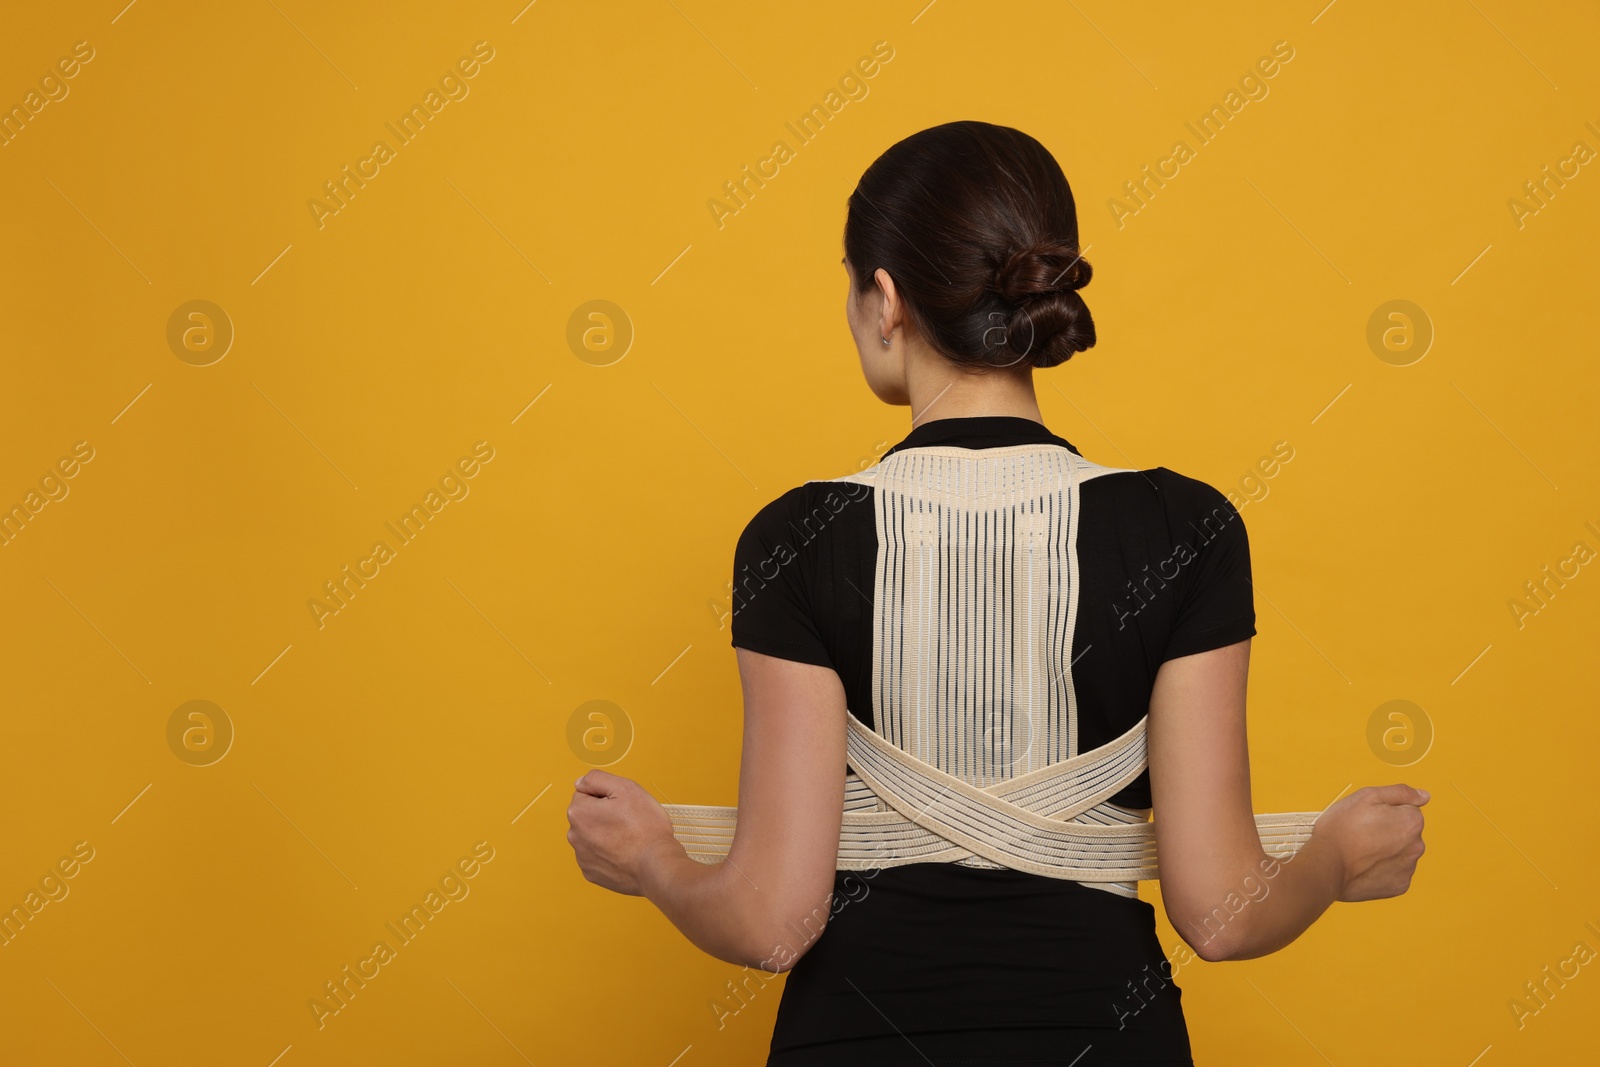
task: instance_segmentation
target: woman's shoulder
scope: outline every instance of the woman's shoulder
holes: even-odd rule
[[[1140,469],[1113,468],[1087,482],[1084,489],[1086,509],[1118,516],[1118,526],[1147,527],[1177,531],[1220,523],[1230,525],[1240,515],[1229,495],[1208,481],[1165,466]]]
[[[813,526],[843,512],[853,504],[870,499],[874,483],[872,467],[845,475],[805,480],[780,494],[761,507],[746,525],[746,532],[760,535],[768,539],[790,532]]]
[[[1220,511],[1236,516],[1237,510],[1228,494],[1209,482],[1165,467],[1156,467],[1151,473],[1157,477],[1157,484],[1168,501],[1169,509],[1187,514],[1212,514]]]
[[[1210,505],[1228,500],[1227,495],[1207,481],[1164,466],[1139,469],[1102,466],[1091,462],[1089,466],[1095,473],[1115,476],[1094,479],[1101,482],[1104,488],[1164,498],[1171,503],[1201,504]]]

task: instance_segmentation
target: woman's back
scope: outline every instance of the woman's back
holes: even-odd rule
[[[804,483],[761,510],[741,535],[735,557],[732,645],[778,657],[831,667],[840,675],[853,714],[917,758],[980,787],[1063,760],[1116,739],[1146,715],[1157,670],[1165,660],[1235,643],[1255,634],[1248,547],[1242,519],[1217,489],[1163,468],[1140,471],[1094,465],[1038,422],[1014,415],[925,421],[861,476]],[[993,1062],[1004,1030],[1007,1062],[1067,1062],[1090,1046],[1079,1067],[1137,1053],[1144,1062],[1190,1062],[1179,994],[1156,939],[1153,909],[1130,883],[1083,883],[1008,870],[976,857],[960,863],[922,863],[837,873],[832,918],[789,975],[774,1034],[772,1064],[915,1061]],[[1103,820],[1142,818],[1151,805],[1148,770],[1095,809]]]

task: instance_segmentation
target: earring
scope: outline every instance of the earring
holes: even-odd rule
[[[892,344],[890,337],[881,337],[883,344],[887,346]]]

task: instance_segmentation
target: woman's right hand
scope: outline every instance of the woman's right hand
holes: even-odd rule
[[[1354,902],[1399,896],[1408,890],[1418,861],[1425,849],[1421,836],[1424,820],[1420,807],[1428,802],[1429,793],[1403,784],[1363,787],[1330,805],[1317,819],[1312,835],[1324,835],[1341,859],[1342,881],[1336,900]]]

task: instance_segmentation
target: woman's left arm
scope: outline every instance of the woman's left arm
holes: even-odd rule
[[[745,704],[736,834],[725,862],[708,865],[692,859],[675,839],[667,812],[636,781],[601,770],[591,770],[580,779],[568,810],[570,842],[587,879],[619,893],[647,896],[692,943],[719,959],[775,972],[789,969],[817,941],[830,915],[844,794],[846,697],[838,675],[831,669],[736,648]]]

